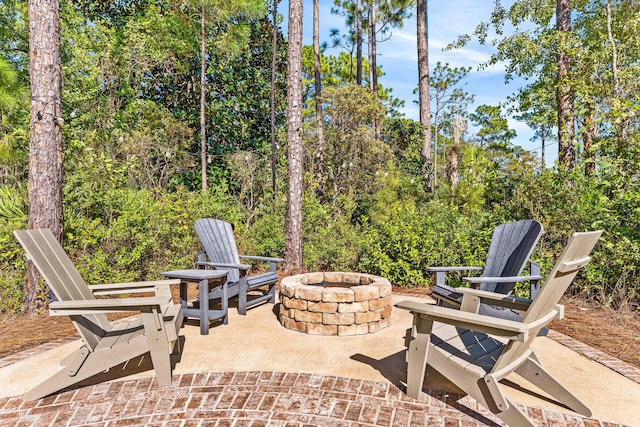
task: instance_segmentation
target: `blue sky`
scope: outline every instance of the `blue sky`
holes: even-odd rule
[[[504,66],[500,64],[478,71],[478,65],[488,59],[494,50],[493,46],[483,46],[472,40],[464,49],[442,51],[443,47],[457,39],[459,35],[471,33],[480,22],[487,20],[494,3],[487,0],[457,0],[453,2],[429,1],[429,59],[431,68],[439,61],[443,63],[447,62],[453,67],[473,67],[466,79],[465,90],[475,95],[475,102],[470,110],[481,104],[496,105],[505,102],[507,97],[524,84],[521,80],[505,84],[504,79]],[[383,86],[392,88],[394,96],[405,101],[403,112],[409,118],[418,119],[418,107],[413,101],[418,99],[412,92],[417,86],[416,18],[414,16],[406,21],[403,28],[393,30],[390,40],[378,44],[378,63],[386,74],[379,80]],[[344,17],[331,15],[332,0],[320,0],[320,39],[330,43],[329,33],[331,28],[338,28],[344,31]],[[527,125],[511,118],[508,124],[518,133],[515,143],[528,150],[539,150],[540,142],[530,142],[533,132]],[[303,44],[312,44],[313,26],[313,0],[304,0]],[[550,146],[547,150],[547,164],[553,161],[558,147]],[[288,2],[282,1],[278,9],[286,18],[288,9]],[[327,54],[338,55],[340,48],[329,48]],[[286,35],[286,21],[282,27]],[[512,1],[504,1],[507,7]]]

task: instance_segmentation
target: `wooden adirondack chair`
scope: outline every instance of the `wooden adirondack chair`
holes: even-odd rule
[[[275,285],[278,279],[276,272],[276,264],[285,260],[278,258],[239,255],[238,253],[232,226],[227,222],[218,219],[205,218],[197,220],[194,227],[204,249],[198,256],[198,265],[202,267],[210,267],[227,270],[228,297],[238,296],[238,313],[245,316],[247,309],[268,300],[271,304],[275,304]],[[247,273],[251,269],[251,265],[240,263],[240,259],[256,260],[270,263],[269,272],[249,277]],[[268,291],[261,296],[249,298],[249,292],[253,290],[268,285]],[[209,299],[221,298],[218,289],[209,294]]]
[[[170,357],[177,341],[183,318],[181,306],[173,303],[169,286],[180,282],[167,280],[87,286],[69,258],[51,231],[47,229],[16,230],[15,235],[26,252],[28,258],[33,262],[59,300],[49,304],[50,315],[57,316],[69,315],[84,344],[79,350],[62,360],[64,368],[24,395],[24,400],[32,401],[64,389],[143,354],[150,353],[158,384],[162,386],[171,384],[172,375]],[[141,311],[140,319],[112,324],[104,313]],[[155,292],[155,297],[95,299],[94,295],[123,294],[121,293]]]
[[[478,277],[466,277],[462,279],[472,285],[470,286],[485,291],[506,294],[511,294],[516,282],[529,281],[531,285],[530,297],[534,297],[539,288],[539,282],[542,278],[539,265],[529,259],[537,243],[543,232],[543,226],[536,220],[521,220],[516,222],[505,223],[495,228],[492,237],[484,267],[467,266],[457,267],[430,267],[426,269],[436,273],[436,284],[433,288],[432,296],[437,300],[438,305],[458,307],[462,301],[462,294],[459,289],[446,285],[445,274],[452,271],[482,271],[482,275]],[[519,319],[518,314],[507,309],[500,309],[490,305],[483,304],[480,309],[480,313],[515,320]],[[519,276],[528,262],[530,266],[530,276]]]
[[[589,255],[602,232],[574,233],[537,296],[533,301],[474,289],[462,289],[464,296],[460,310],[406,301],[398,304],[399,308],[410,310],[414,316],[412,332],[407,338],[408,344],[407,394],[416,399],[422,387],[426,366],[430,365],[454,384],[490,410],[509,425],[515,427],[536,425],[515,405],[502,392],[500,381],[514,372],[546,392],[573,410],[586,416],[592,415],[590,409],[555,379],[542,367],[531,346],[539,330],[552,320],[563,318],[564,307],[557,303],[580,269],[590,261]],[[476,314],[482,300],[527,311],[520,322]],[[506,344],[493,338],[489,334],[508,340]]]

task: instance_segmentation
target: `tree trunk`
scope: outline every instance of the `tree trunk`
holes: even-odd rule
[[[460,116],[456,116],[453,125],[453,135],[450,153],[449,164],[450,197],[451,202],[455,203],[455,195],[458,173],[458,152],[461,140],[462,130],[462,120]]]
[[[271,70],[270,93],[270,99],[271,119],[270,123],[271,129],[271,173],[272,183],[273,199],[275,202],[276,194],[276,166],[277,160],[276,139],[275,126],[276,122],[275,99],[275,85],[277,61],[277,35],[278,31],[277,24],[277,8],[279,0],[274,0],[273,3],[272,19],[273,37],[273,46]]]
[[[362,23],[362,9],[361,0],[356,0],[356,9],[355,13],[356,27],[356,83],[361,86],[362,82],[363,70],[362,61],[362,46],[363,42]]]
[[[433,171],[429,178],[428,184],[431,191],[435,193],[437,189],[438,183],[438,171],[437,152],[438,144],[439,126],[439,122],[438,111],[437,109],[434,118],[434,150],[432,160],[432,165]]]
[[[611,59],[612,81],[612,94],[615,99],[620,96],[618,65],[617,54],[617,46],[612,33],[611,0],[608,0],[606,4],[607,32],[608,40],[612,50]],[[626,147],[628,138],[628,131],[629,121],[627,117],[622,117],[619,124],[617,126],[617,135],[619,139],[618,147],[619,145],[619,152]]]
[[[62,189],[63,172],[62,168],[61,99],[62,71],[61,73],[59,7],[58,0],[30,0],[28,4],[29,26],[29,46],[30,56],[29,65],[31,101],[30,108],[30,156],[28,178],[29,187],[28,194],[29,207],[28,214],[28,228],[32,229],[49,228],[60,241],[62,234]],[[26,299],[24,309],[28,313],[33,313],[44,306],[44,300],[38,290],[39,273],[31,261],[27,261],[27,276],[24,287]]]
[[[429,68],[428,51],[428,27],[427,0],[417,0],[417,39],[418,61],[420,122],[422,126],[422,132],[423,146],[421,152],[424,159],[424,171],[427,187],[435,192],[435,183],[432,184],[431,174],[433,169],[432,162],[431,142],[430,99]]]
[[[201,9],[201,65],[200,88],[200,129],[201,151],[201,168],[202,190],[205,194],[207,190],[207,151],[206,128],[205,112],[206,90],[206,82],[205,78],[206,68],[206,50],[205,27],[205,9],[203,5]]]
[[[559,166],[564,169],[569,170],[574,168],[576,163],[576,158],[574,142],[575,135],[574,118],[574,100],[573,91],[571,85],[571,71],[572,61],[565,49],[565,44],[567,43],[571,29],[571,0],[557,0],[556,17],[557,15],[557,31],[559,32],[560,46],[556,55],[557,73],[557,103],[558,125],[559,159]]]
[[[324,149],[323,126],[322,112],[321,89],[320,54],[319,29],[319,0],[314,0],[313,33],[314,59],[315,95],[316,119],[317,150],[316,157],[316,177],[318,186],[317,191],[318,197],[322,200],[324,193]]]
[[[584,120],[584,126],[585,128],[583,144],[584,148],[585,168],[584,172],[586,176],[592,175],[596,171],[595,154],[593,148],[593,144],[598,132],[594,109],[595,111],[594,105],[589,103],[587,106],[587,111]]]
[[[613,37],[612,31],[611,4],[611,0],[608,0],[606,4],[607,31],[608,40],[612,50],[612,91],[614,95],[617,95],[619,91],[618,64],[617,63],[617,50],[615,40]]]
[[[285,259],[284,266],[286,270],[291,271],[302,267],[302,207],[303,185],[303,155],[302,132],[302,100],[301,79],[302,27],[303,5],[302,0],[289,0],[288,43],[287,122],[288,164],[288,195],[286,225],[285,250],[284,255]]]
[[[370,87],[371,91],[375,93],[377,100],[378,92],[377,60],[377,58],[376,19],[377,19],[376,0],[371,0],[369,7],[369,61]],[[373,121],[374,131],[374,135],[376,139],[380,139],[380,120],[378,116],[376,116]]]
[[[541,163],[543,170],[546,166],[545,155],[546,133],[546,127],[543,123],[541,126]]]

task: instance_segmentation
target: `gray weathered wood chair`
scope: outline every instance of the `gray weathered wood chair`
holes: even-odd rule
[[[14,230],[16,237],[57,298],[49,307],[51,316],[69,316],[85,344],[74,353],[62,360],[64,368],[25,394],[24,399],[28,401],[35,400],[69,387],[95,375],[149,352],[158,384],[162,386],[171,384],[172,375],[170,357],[177,341],[183,318],[181,306],[173,303],[169,286],[180,282],[165,280],[88,286],[83,279],[51,231],[47,229]],[[104,313],[141,311],[140,319],[111,324]],[[95,295],[134,293],[155,291],[155,297],[95,299]]]
[[[410,310],[414,314],[413,326],[407,338],[407,394],[413,398],[417,398],[422,387],[427,363],[454,384],[511,426],[516,427],[537,425],[504,395],[500,381],[512,373],[516,373],[576,412],[586,416],[592,415],[590,409],[556,380],[542,367],[531,346],[540,329],[554,319],[563,319],[564,308],[558,301],[575,277],[579,269],[590,262],[589,254],[601,235],[600,231],[573,234],[534,301],[468,288],[462,289],[463,298],[460,310],[406,301],[397,304],[399,308]],[[519,322],[477,314],[481,301],[524,310],[526,315]],[[490,336],[490,334],[506,340],[506,344]]]
[[[469,266],[455,267],[430,267],[426,269],[436,273],[436,284],[433,288],[432,296],[437,300],[438,304],[459,307],[462,300],[462,294],[459,289],[447,285],[445,273],[455,271],[482,271],[482,275],[478,277],[466,277],[462,279],[473,287],[485,291],[506,294],[510,294],[517,282],[529,281],[531,289],[530,296],[534,297],[539,288],[539,282],[543,277],[539,275],[540,269],[538,264],[530,260],[530,256],[543,232],[543,226],[536,220],[521,220],[503,224],[495,228],[492,237],[484,267]],[[515,320],[519,318],[517,313],[483,304],[480,309],[480,313]],[[530,276],[519,276],[528,262],[530,266]]]
[[[204,218],[196,221],[194,228],[204,248],[198,255],[198,265],[202,267],[210,267],[227,270],[228,290],[228,297],[238,296],[238,311],[241,315],[245,315],[247,309],[268,300],[271,304],[275,303],[275,285],[278,279],[276,271],[276,264],[285,260],[277,258],[239,255],[232,227],[230,223],[218,219]],[[270,263],[270,267],[268,272],[252,276],[248,276],[251,265],[239,263],[241,259],[254,260]],[[267,286],[269,291],[257,297],[250,296],[250,291]],[[212,299],[221,297],[215,289],[208,297]]]

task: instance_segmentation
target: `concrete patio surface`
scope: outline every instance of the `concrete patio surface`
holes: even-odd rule
[[[57,362],[80,345],[79,340],[41,348],[45,350],[22,359],[18,357],[0,364],[0,425],[143,425],[280,425],[457,425],[504,425],[470,398],[457,395],[451,385],[435,373],[428,371],[425,391],[416,402],[402,393],[405,379],[404,335],[412,320],[412,314],[394,307],[390,327],[369,335],[344,337],[336,336],[313,336],[286,329],[279,324],[272,305],[264,305],[250,310],[246,316],[239,316],[235,308],[230,308],[229,325],[213,323],[208,336],[200,336],[197,322],[189,321],[182,330],[184,337],[183,353],[175,365],[173,386],[162,388],[155,385],[148,357],[132,361],[122,370],[113,369],[93,379],[83,387],[29,403],[22,403],[21,395],[60,368]],[[592,409],[594,415],[587,420],[559,405],[544,393],[515,376],[508,378],[507,393],[513,401],[525,407],[531,417],[540,421],[540,425],[561,426],[640,426],[640,384],[586,357],[547,337],[539,337],[533,345],[543,365]],[[405,299],[424,300],[420,298],[393,294],[393,304]],[[443,388],[445,392],[429,391]]]

